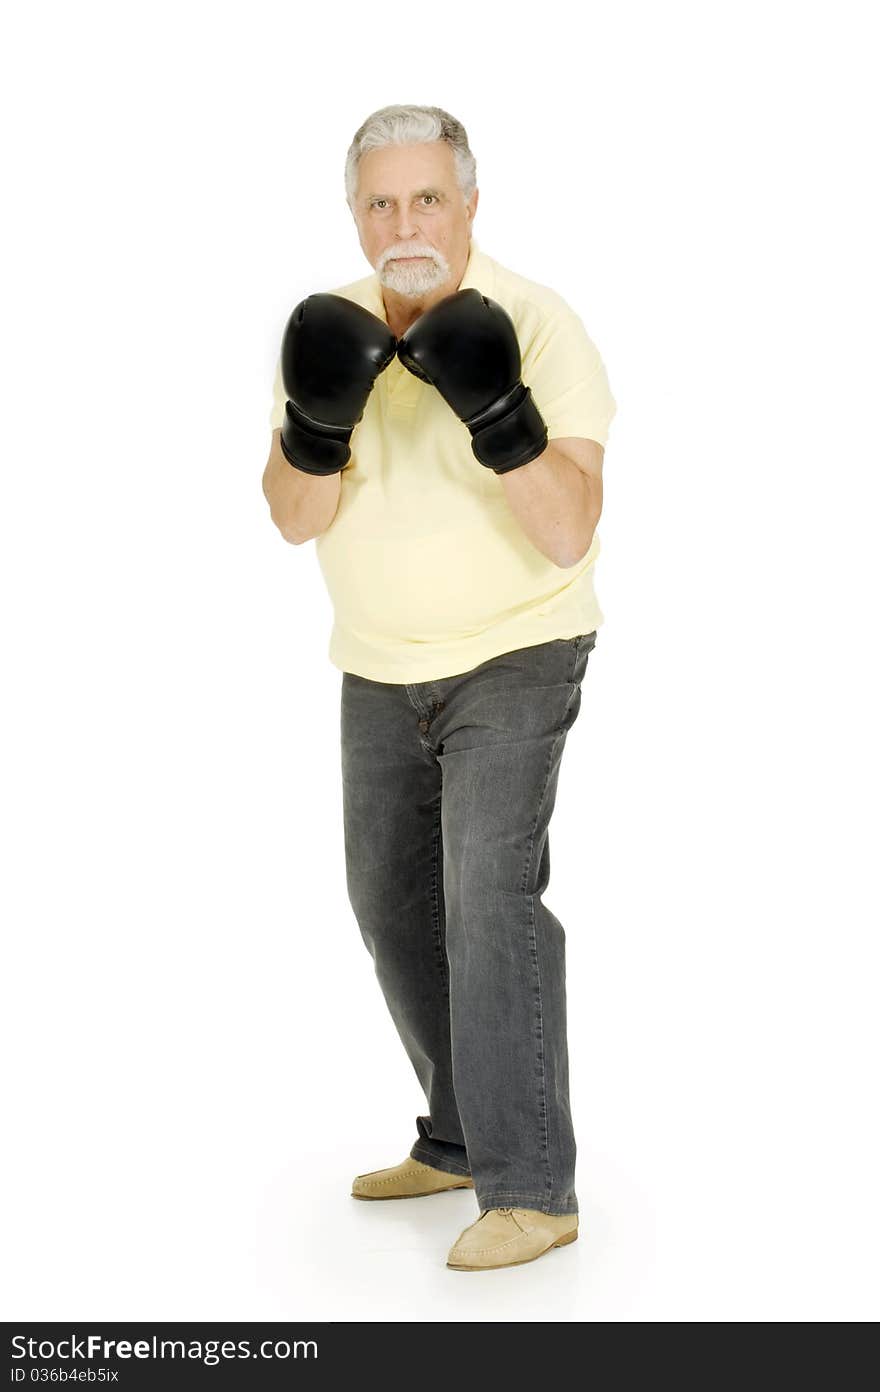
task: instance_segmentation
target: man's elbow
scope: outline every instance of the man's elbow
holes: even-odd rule
[[[301,545],[313,538],[301,534],[295,531],[288,525],[273,517],[272,520],[278,531],[285,541],[294,546]]]
[[[587,552],[587,550],[583,550],[576,554],[568,553],[558,554],[553,557],[554,564],[559,568],[564,570],[571,569],[582,561]]]
[[[308,539],[297,532],[290,525],[289,521],[275,511],[272,506],[272,502],[264,486],[263,492],[269,509],[270,519],[273,524],[284,540],[292,545],[298,545]]]
[[[592,545],[594,534],[599,520],[597,515],[593,521],[586,536],[581,535],[572,541],[568,547],[560,551],[554,559],[556,565],[563,569],[569,569],[581,563],[587,555]]]

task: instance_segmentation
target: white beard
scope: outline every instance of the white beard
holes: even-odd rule
[[[420,297],[437,289],[448,279],[449,269],[446,263],[441,264],[432,260],[410,264],[402,261],[393,259],[388,261],[379,276],[382,285],[408,297]]]

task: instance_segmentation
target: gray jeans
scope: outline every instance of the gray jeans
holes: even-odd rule
[[[564,929],[541,899],[550,879],[549,830],[565,737],[579,714],[582,678],[597,637],[595,632],[503,653],[462,674],[411,684],[381,683],[344,671],[341,692],[341,745],[346,872],[349,899],[396,1029],[424,1091],[429,1114],[415,1118],[418,1136],[409,1154],[443,1170],[472,1175],[478,1207],[520,1206],[552,1214],[576,1214],[575,1141],[569,1098]]]

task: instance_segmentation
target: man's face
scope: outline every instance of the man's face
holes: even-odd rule
[[[361,246],[382,285],[404,296],[421,297],[441,287],[447,281],[458,284],[468,261],[471,227],[478,200],[478,189],[466,204],[456,181],[453,152],[445,140],[411,145],[394,145],[368,151],[359,164],[359,181],[353,209]]]

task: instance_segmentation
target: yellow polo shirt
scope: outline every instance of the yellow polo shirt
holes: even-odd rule
[[[337,668],[383,683],[414,683],[462,673],[503,652],[592,631],[605,621],[594,592],[593,571],[600,547],[598,533],[582,561],[562,569],[543,555],[526,536],[508,504],[501,479],[475,459],[468,430],[434,387],[417,379],[396,357],[378,378],[351,438],[352,459],[342,474],[339,506],[330,527],[316,539],[317,556],[335,613],[328,657]],[[481,251],[472,235],[468,263],[458,289],[476,288],[501,305],[513,319],[522,355],[522,375],[548,427],[548,438],[585,437],[605,445],[616,406],[602,361],[580,318],[554,290],[514,273]],[[388,323],[376,273],[332,291],[362,305]],[[285,398],[278,359],[270,423],[273,430],[283,423]]]

